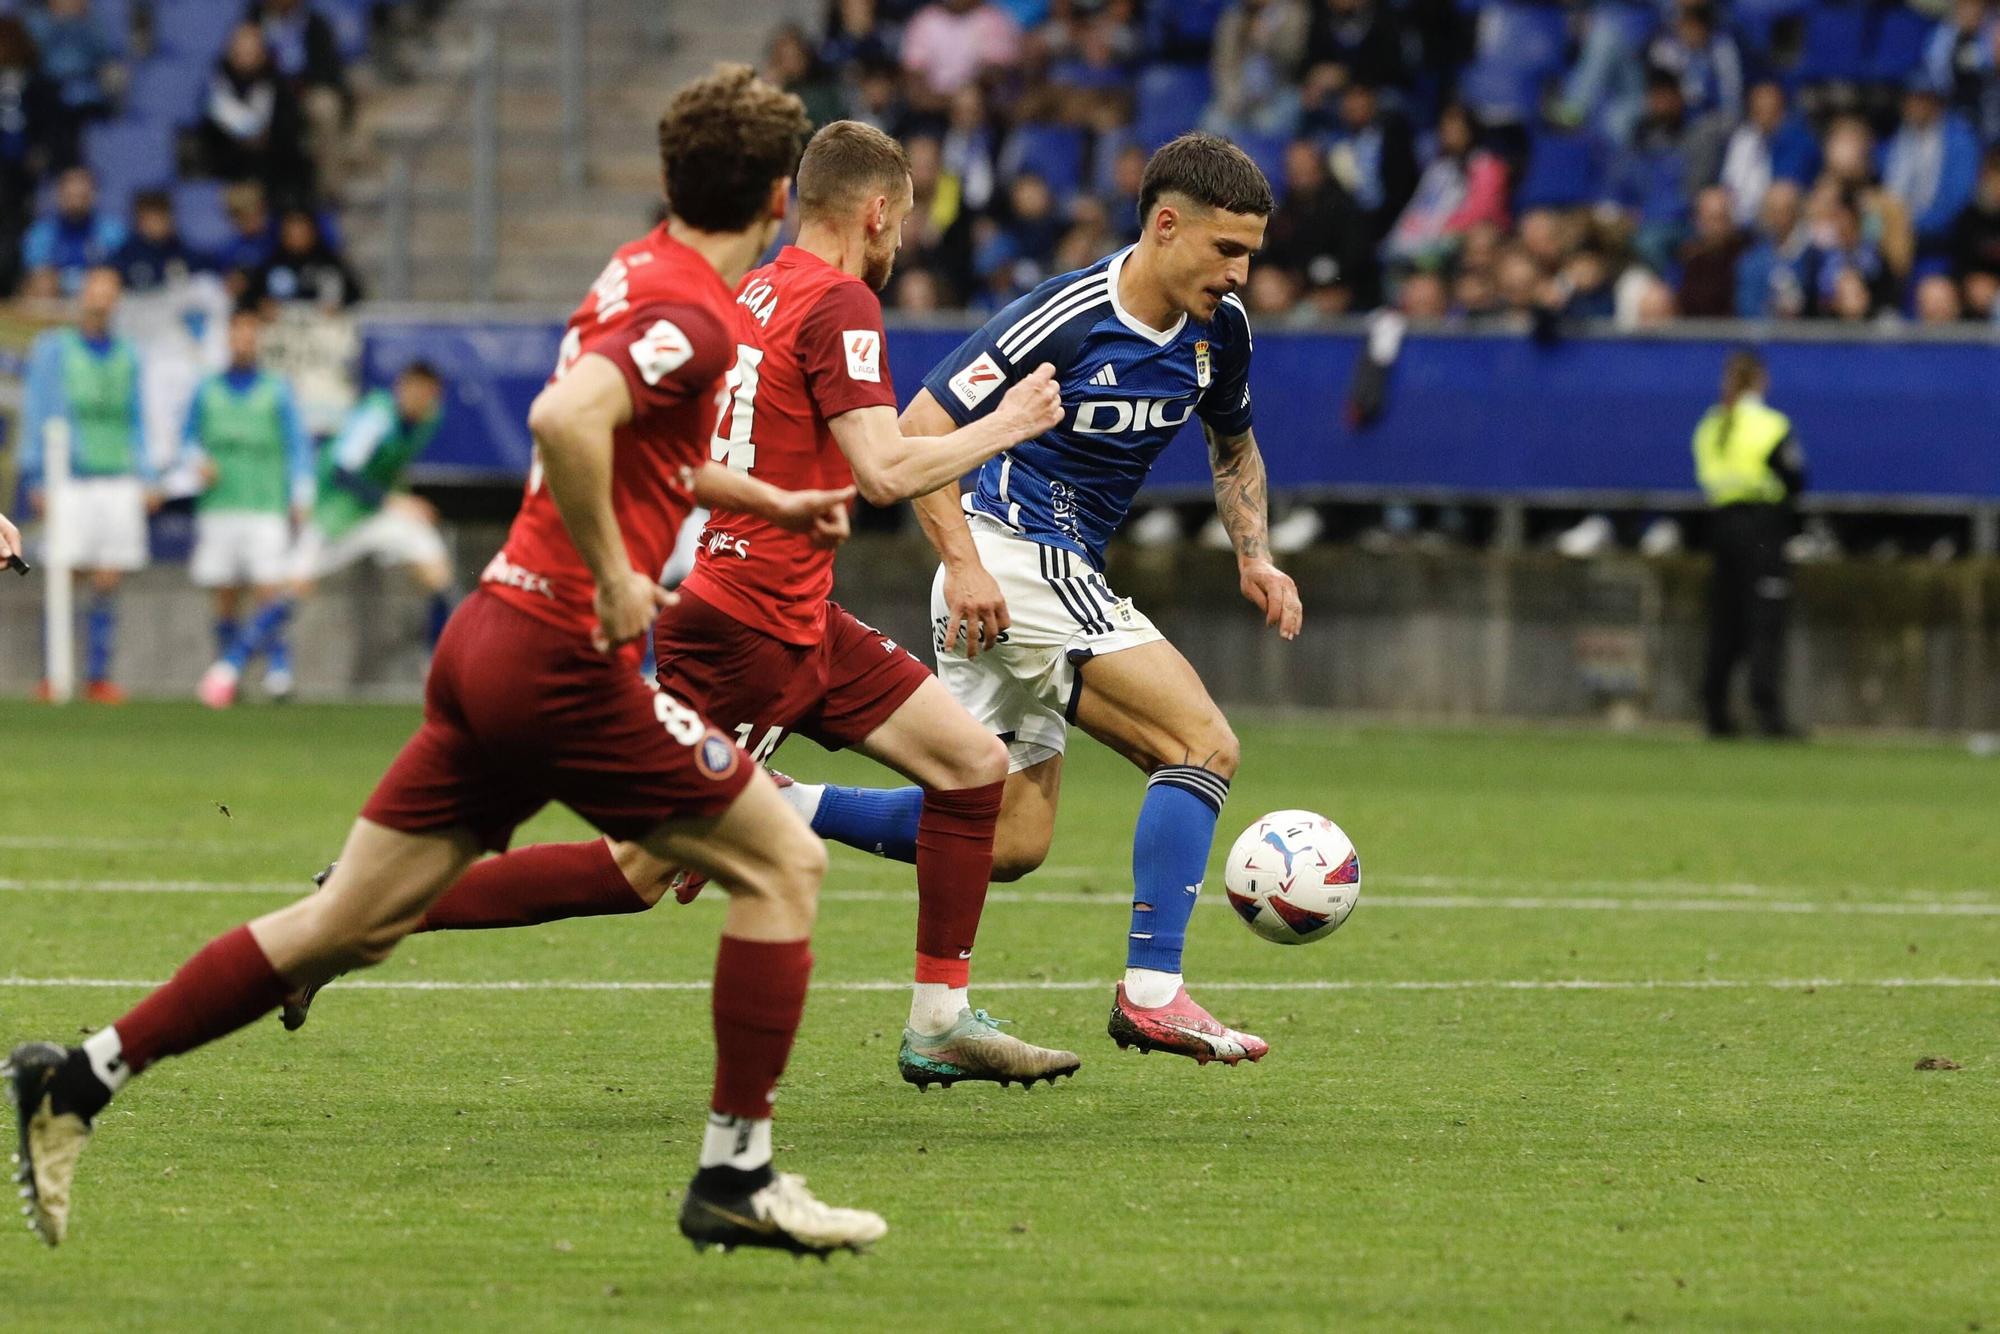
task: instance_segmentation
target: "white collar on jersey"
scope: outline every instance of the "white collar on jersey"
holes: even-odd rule
[[[1124,262],[1135,247],[1128,246],[1113,258],[1108,269],[1110,298],[1113,311],[1122,323],[1157,346],[1168,346],[1178,337],[1188,318],[1184,312],[1177,318],[1171,327],[1163,331],[1149,326],[1128,312],[1121,303],[1118,293],[1120,273]]]

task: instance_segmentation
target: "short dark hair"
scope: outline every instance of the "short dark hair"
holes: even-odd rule
[[[1143,227],[1163,194],[1176,193],[1204,207],[1230,213],[1268,217],[1273,210],[1272,190],[1260,167],[1245,152],[1221,137],[1201,132],[1183,134],[1156,151],[1148,161],[1141,188],[1138,214]]]
[[[797,187],[801,215],[811,215],[839,209],[873,195],[880,186],[893,197],[910,176],[910,162],[904,149],[894,138],[874,127],[858,121],[842,120],[830,123],[815,133],[805,149],[797,170]]]
[[[758,78],[748,65],[723,64],[708,76],[686,86],[675,95],[658,122],[658,138],[669,213],[703,232],[743,232],[757,221],[774,182],[794,174],[811,124],[800,99]]]
[[[132,209],[135,214],[144,211],[160,211],[172,213],[173,208],[172,197],[166,189],[152,188],[139,191],[133,196]]]
[[[443,382],[442,375],[433,363],[423,358],[415,358],[403,365],[397,373],[395,379],[400,380],[405,377],[414,376],[427,380],[434,385],[442,387]]]

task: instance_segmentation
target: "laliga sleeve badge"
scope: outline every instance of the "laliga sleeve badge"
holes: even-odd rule
[[[1209,341],[1199,340],[1194,343],[1195,369],[1199,388],[1206,389],[1212,382],[1212,366]]]
[[[704,775],[713,780],[720,781],[729,777],[734,773],[740,761],[740,754],[736,747],[718,731],[711,730],[702,740],[696,749],[698,764]]]

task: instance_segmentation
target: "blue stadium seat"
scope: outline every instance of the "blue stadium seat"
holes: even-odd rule
[[[242,19],[244,6],[223,0],[156,0],[155,25],[161,48],[180,57],[209,64],[220,58],[230,33]]]
[[[133,117],[175,125],[188,124],[199,118],[199,104],[208,76],[208,63],[159,56],[141,63],[132,73],[126,103],[128,114]]]
[[[122,212],[135,191],[165,183],[174,173],[173,133],[171,127],[159,122],[129,119],[92,124],[85,130],[84,157],[98,179],[103,205]]]
[[[1229,0],[1177,0],[1177,3],[1146,5],[1148,39],[1155,50],[1180,51],[1203,49],[1210,44],[1214,30],[1221,16],[1229,7]]]
[[[1872,81],[1884,83],[1901,83],[1919,68],[1932,25],[1921,15],[1912,10],[1898,7],[1885,12],[1881,15],[1870,55],[1868,75]]]
[[[1561,69],[1568,41],[1566,9],[1557,5],[1491,4],[1481,8],[1477,28],[1476,59],[1536,80]]]
[[[1293,136],[1283,134],[1246,133],[1236,138],[1235,143],[1255,161],[1268,180],[1274,183],[1274,189],[1283,190],[1285,152]]]
[[[233,231],[224,203],[225,186],[221,182],[210,180],[193,180],[180,183],[173,188],[174,209],[181,237],[190,247],[207,252],[218,251],[232,239]]]
[[[1001,157],[1003,175],[1031,172],[1042,177],[1058,200],[1066,199],[1084,184],[1085,131],[1067,126],[1026,123],[1019,126],[1009,138]]]
[[[1602,187],[1599,178],[1600,161],[1595,143],[1588,133],[1539,130],[1531,135],[1527,165],[1514,196],[1517,212],[1537,208],[1569,208],[1587,205],[1598,198]]]
[[[1731,10],[1732,25],[1736,30],[1747,54],[1767,55],[1773,42],[1776,25],[1784,20],[1801,15],[1812,7],[1812,0],[1738,0]]]
[[[1150,151],[1198,125],[1210,98],[1211,86],[1207,68],[1158,64],[1144,70],[1137,79],[1134,132],[1141,145]]]
[[[92,0],[90,8],[95,25],[116,52],[123,54],[129,47],[133,4],[131,0]]]
[[[1796,74],[1804,82],[1851,81],[1865,77],[1867,72],[1866,17],[1861,5],[1823,5],[1814,6],[1806,12],[1804,43]]]
[[[1542,74],[1510,67],[1503,63],[1489,60],[1479,60],[1466,67],[1460,79],[1458,97],[1479,120],[1488,125],[1515,125],[1528,119],[1538,102]]]

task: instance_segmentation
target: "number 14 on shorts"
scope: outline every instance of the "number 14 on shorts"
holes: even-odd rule
[[[753,746],[751,738],[757,725],[753,723],[742,723],[733,730],[738,747],[746,752],[753,761],[759,764],[766,764],[785,736],[785,730],[778,726],[770,726]]]

